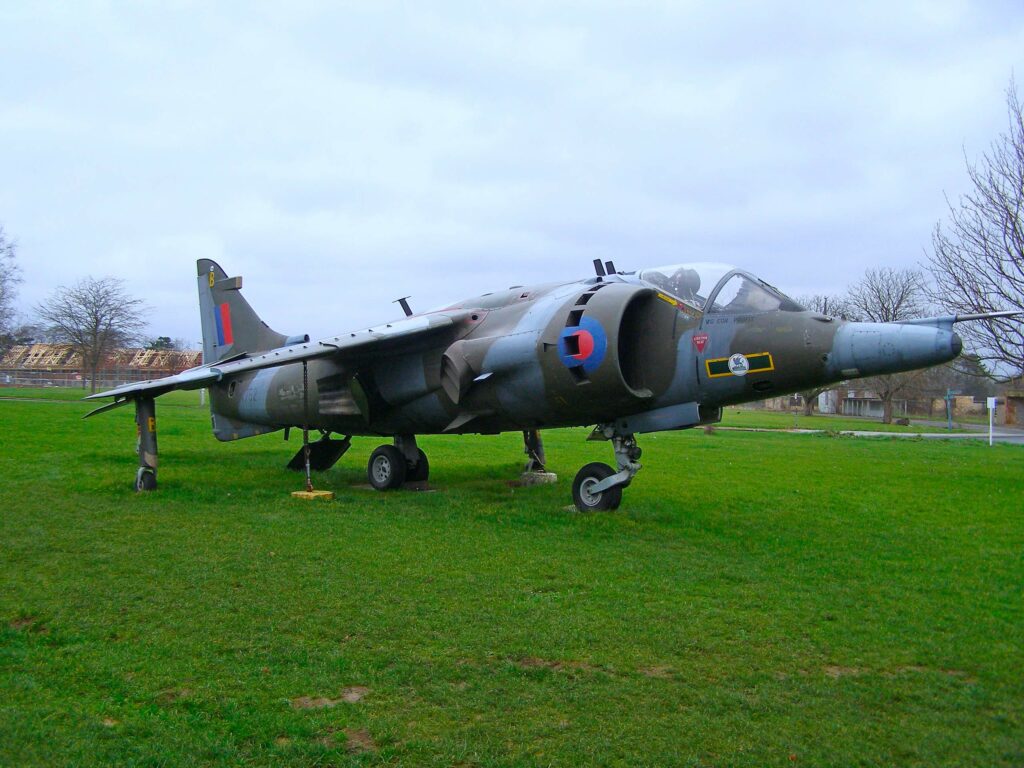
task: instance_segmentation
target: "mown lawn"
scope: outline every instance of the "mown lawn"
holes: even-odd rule
[[[805,416],[801,413],[792,413],[737,407],[725,408],[721,425],[728,427],[786,430],[790,429],[836,431],[898,432],[907,433],[947,433],[947,428],[921,425],[912,416],[910,425],[886,424],[877,418],[855,417],[836,415],[819,415]],[[957,419],[954,423],[954,432],[965,432]],[[941,421],[944,417],[938,414],[934,420]]]
[[[665,765],[1007,765],[1024,764],[1024,451],[1020,446],[703,431],[642,436],[644,468],[616,513],[582,515],[568,508],[571,476],[586,461],[611,459],[606,445],[584,442],[586,430],[552,431],[545,441],[558,486],[511,489],[522,459],[519,436],[423,438],[437,491],[380,494],[359,488],[374,440],[364,439],[317,484],[337,491],[336,502],[302,502],[289,497],[301,478],[282,469],[298,442],[282,445],[280,435],[219,445],[209,433],[208,414],[195,405],[160,408],[161,489],[145,496],[132,493],[134,429],[130,408],[82,421],[89,404],[16,402],[0,400],[0,765],[426,765],[430,766]]]

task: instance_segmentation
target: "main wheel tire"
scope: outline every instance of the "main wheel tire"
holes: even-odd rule
[[[418,458],[415,464],[411,466],[407,466],[406,482],[426,482],[429,477],[429,463],[425,454],[422,449],[418,449]]]
[[[369,482],[375,489],[383,491],[399,488],[405,481],[407,472],[405,458],[401,451],[393,445],[382,445],[373,451],[369,460],[367,470]]]
[[[617,509],[621,503],[622,493],[622,486],[614,486],[597,493],[590,493],[589,488],[616,473],[611,467],[603,463],[595,462],[584,466],[577,474],[573,483],[572,492],[575,505],[580,512],[609,511]]]

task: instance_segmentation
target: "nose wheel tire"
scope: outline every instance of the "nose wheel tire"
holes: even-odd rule
[[[401,451],[393,445],[382,445],[373,451],[369,460],[367,469],[369,482],[375,489],[383,491],[398,488],[405,482],[407,474],[407,466],[405,458]]]
[[[418,449],[418,458],[415,464],[407,467],[406,478],[406,482],[426,482],[429,477],[429,463],[425,454],[422,449]]]
[[[595,462],[584,466],[577,474],[573,483],[572,494],[575,505],[580,512],[603,511],[609,511],[617,509],[621,503],[622,493],[622,486],[614,486],[593,494],[590,489],[601,481],[614,474],[614,470],[606,464]]]

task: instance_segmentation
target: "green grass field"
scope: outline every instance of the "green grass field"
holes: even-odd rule
[[[916,425],[912,418],[910,426],[883,423],[880,419],[841,416],[819,415],[805,416],[801,414],[733,407],[724,409],[721,425],[727,427],[786,430],[790,429],[836,431],[857,431],[911,433],[944,433],[949,430],[940,427]],[[958,428],[955,422],[953,432],[965,431]]]
[[[607,445],[584,442],[586,430],[548,432],[545,445],[559,485],[512,489],[522,458],[519,436],[423,438],[437,491],[377,493],[360,488],[373,439],[362,439],[317,485],[338,492],[334,503],[291,499],[302,480],[282,467],[299,445],[278,435],[221,445],[210,435],[208,415],[189,393],[158,405],[162,465],[157,493],[134,494],[134,423],[129,407],[82,422],[88,403],[0,401],[0,573],[0,765],[800,766],[904,765],[1017,766],[1024,763],[1024,449],[1017,446],[717,431],[641,436],[645,465],[617,512],[585,515],[570,510],[569,483],[583,462],[611,459]]]

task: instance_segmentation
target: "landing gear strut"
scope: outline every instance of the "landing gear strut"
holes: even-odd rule
[[[527,461],[523,472],[537,472],[542,473],[546,472],[546,461],[542,438],[538,430],[523,430],[524,446],[524,451],[527,456]]]
[[[155,410],[155,401],[151,398],[140,398],[135,401],[136,409],[136,419],[138,435],[137,449],[139,460],[139,465],[134,484],[135,490],[139,492],[156,490],[157,486],[157,479],[156,475],[158,458]]]
[[[577,509],[584,512],[613,510],[618,508],[621,502],[622,490],[627,487],[642,467],[639,462],[642,452],[632,433],[624,434],[616,434],[613,426],[602,427],[598,426],[591,439],[611,439],[618,468],[617,472],[607,465],[597,462],[584,466],[576,476],[573,485],[573,499]]]
[[[368,462],[367,473],[370,484],[377,490],[392,490],[400,487],[406,482],[426,482],[429,476],[429,463],[425,454],[417,445],[414,435],[395,435],[395,445],[383,445],[374,450]]]

